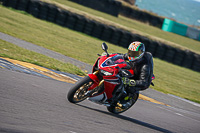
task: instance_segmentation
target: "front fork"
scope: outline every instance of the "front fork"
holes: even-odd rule
[[[98,71],[93,72],[95,73],[89,74],[87,75],[92,79],[94,83],[93,84],[89,89],[88,87],[88,91],[87,95],[90,96],[92,95],[90,94],[92,94],[97,91],[98,91],[98,90],[103,83],[104,83],[104,79],[102,79],[101,82],[97,76],[97,74],[100,72]]]

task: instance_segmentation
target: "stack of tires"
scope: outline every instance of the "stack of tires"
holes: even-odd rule
[[[104,12],[106,13],[117,17],[119,13],[121,6],[121,2],[114,0],[69,0],[75,2],[82,5],[92,8],[99,11]]]
[[[153,26],[160,28],[162,28],[162,25],[164,21],[164,18],[162,18],[158,16],[153,15],[149,13],[136,9],[126,6],[121,6],[120,13],[121,15],[131,18],[138,20],[142,22],[147,23]]]

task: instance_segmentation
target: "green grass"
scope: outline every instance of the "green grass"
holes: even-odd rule
[[[124,28],[135,33],[137,33],[148,37],[152,39],[153,40],[158,40],[166,43],[175,47],[178,47],[184,49],[189,49],[197,53],[200,53],[200,41],[194,40],[183,36],[168,32],[166,32],[156,27],[151,26],[129,18],[119,15],[119,17],[115,17],[105,13],[97,11],[92,9],[75,3],[68,0],[42,0],[44,1],[56,3],[56,4],[59,3],[66,6],[61,6],[64,8],[70,9],[71,11],[76,12],[80,14],[84,14],[84,15],[94,19],[94,18],[103,23],[107,23],[110,24],[115,25],[118,27]]]
[[[5,57],[18,60],[21,61],[28,62],[37,65],[52,69],[56,70],[70,73],[82,76],[86,74],[85,73],[77,67],[69,63],[64,63],[55,59],[51,58],[41,54],[31,51],[25,49],[17,46],[13,44],[7,42],[0,39],[0,57]]]
[[[156,78],[154,82],[155,83],[155,87],[152,88],[165,93],[175,94],[174,95],[200,103],[200,87],[199,89],[200,82],[199,84],[200,78],[200,73],[181,67],[174,65],[158,59],[154,59],[154,71]]]
[[[103,41],[69,29],[61,27],[52,23],[40,20],[31,16],[15,10],[11,10],[7,8],[0,6],[0,26],[0,31],[13,36],[44,47],[74,58],[92,65],[95,61],[98,56],[95,54],[102,53],[101,44]],[[200,103],[200,82],[200,73],[184,68],[162,61],[158,59],[154,59],[154,72],[156,76],[155,82],[155,87],[151,87],[165,93],[169,93]],[[0,56],[4,56],[41,65],[50,68],[54,68],[63,71],[65,68],[65,71],[70,71],[71,68],[67,68],[64,64],[60,66],[61,62],[52,59],[45,56],[34,53],[15,46],[6,42],[1,40],[0,43]],[[119,52],[123,53],[127,52],[127,49],[108,43],[109,48],[108,51],[111,52]],[[71,71],[76,73],[73,69]]]
[[[12,12],[14,11],[3,7],[0,7],[1,12],[0,13],[0,19],[1,19],[0,23],[1,27],[0,26],[0,31],[13,36],[27,41],[52,50],[77,59],[81,61],[93,64],[96,59],[98,53],[102,53],[101,46],[102,41],[83,34],[62,27],[52,23],[43,21],[35,18],[34,17],[25,15],[17,12]],[[109,48],[111,53],[112,52],[116,51],[119,47],[114,45]],[[121,51],[125,53],[126,50]]]

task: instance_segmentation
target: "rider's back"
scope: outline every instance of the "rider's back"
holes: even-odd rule
[[[140,87],[141,90],[147,89],[150,85],[152,80],[153,72],[153,57],[151,53],[149,52],[145,52],[143,57],[140,62],[134,63],[132,64],[134,72],[134,79],[136,82],[136,86],[134,87]]]

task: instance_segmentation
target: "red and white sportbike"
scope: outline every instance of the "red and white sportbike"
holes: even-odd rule
[[[137,101],[139,94],[138,90],[133,94],[127,92],[126,89],[133,84],[134,84],[134,80],[129,80],[134,74],[134,72],[124,59],[123,55],[115,53],[116,54],[111,54],[109,55],[107,51],[108,47],[104,42],[102,45],[102,49],[104,50],[106,54],[104,55],[99,55],[99,56],[95,63],[93,67],[92,73],[78,81],[69,91],[67,95],[67,99],[72,103],[77,103],[82,101],[88,98],[88,100],[89,100],[96,103],[107,106],[108,111],[117,114],[121,113],[129,109]]]

